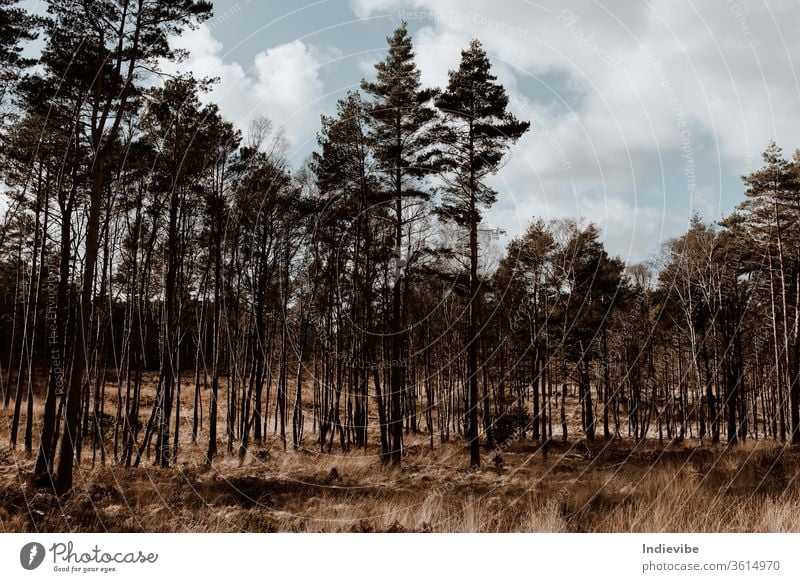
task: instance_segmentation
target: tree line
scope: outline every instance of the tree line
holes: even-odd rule
[[[463,442],[472,468],[481,463],[481,444],[491,450],[523,437],[535,440],[544,454],[554,439],[627,437],[735,443],[752,437],[800,441],[800,235],[800,154],[787,161],[776,144],[769,144],[760,169],[744,177],[747,197],[729,217],[712,226],[697,218],[649,264],[628,265],[606,251],[599,228],[587,221],[535,219],[494,258],[493,235],[482,219],[499,195],[488,183],[530,124],[509,112],[509,100],[479,40],[466,46],[443,88],[423,88],[406,24],[389,36],[386,56],[375,65],[375,76],[339,100],[334,115],[321,117],[317,151],[298,169],[289,167],[282,131],[267,119],[256,119],[245,132],[237,130],[205,96],[211,81],[160,73],[161,64],[181,57],[170,49],[168,37],[211,16],[210,2],[183,0],[49,1],[47,17],[28,16],[11,0],[1,0],[0,29],[4,217],[0,230],[0,382],[11,444],[35,455],[34,479],[62,494],[71,488],[75,463],[173,466],[187,440],[203,445],[208,464],[224,449],[243,458],[253,443],[272,439],[284,448],[346,451],[373,447],[386,464],[400,464],[410,434],[437,443]],[[45,46],[37,59],[22,58],[21,43],[42,34]],[[580,412],[580,435],[569,433],[573,407]]]

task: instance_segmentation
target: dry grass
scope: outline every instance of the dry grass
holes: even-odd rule
[[[505,469],[501,474],[489,466],[476,472],[466,471],[464,450],[453,445],[411,453],[401,469],[386,468],[371,454],[326,455],[262,448],[240,465],[238,458],[222,457],[209,469],[188,460],[169,471],[148,466],[128,470],[113,466],[84,469],[77,475],[75,492],[60,503],[44,490],[37,490],[25,482],[31,460],[16,458],[6,448],[2,452],[3,475],[0,490],[0,531],[143,531],[147,532],[298,531],[570,532],[599,531],[800,532],[800,494],[797,487],[800,452],[768,443],[751,443],[732,449],[674,445],[663,452],[620,440],[609,445],[558,445],[545,459],[528,444],[516,444],[504,453]]]
[[[253,445],[245,460],[225,453],[225,442],[219,441],[220,454],[210,468],[204,465],[205,438],[190,444],[191,387],[184,390],[181,452],[176,466],[169,470],[157,468],[146,458],[138,469],[124,469],[112,463],[92,466],[89,450],[76,474],[74,493],[60,500],[28,483],[33,459],[8,448],[8,413],[4,414],[0,434],[0,532],[49,531],[224,532],[252,531],[347,532],[431,531],[436,532],[800,532],[800,449],[767,441],[749,441],[732,449],[704,445],[692,440],[659,448],[655,440],[641,445],[630,441],[554,443],[547,457],[529,441],[517,441],[502,453],[505,469],[499,473],[491,463],[492,451],[484,452],[484,467],[475,473],[467,470],[468,456],[461,443],[449,443],[430,450],[425,435],[408,435],[403,467],[390,469],[379,462],[376,449],[327,454],[315,451],[286,451],[271,432],[266,443]],[[310,448],[314,438],[308,425],[306,443]]]

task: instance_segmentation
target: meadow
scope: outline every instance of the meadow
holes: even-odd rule
[[[800,532],[800,449],[770,440],[749,440],[732,447],[687,438],[682,442],[617,438],[589,442],[582,438],[563,442],[555,434],[545,455],[539,443],[523,437],[491,450],[483,449],[481,469],[469,470],[465,443],[456,439],[430,447],[427,435],[407,433],[402,466],[390,467],[380,461],[376,436],[366,449],[320,451],[311,431],[298,451],[271,432],[264,443],[254,442],[244,456],[227,452],[225,438],[219,440],[219,454],[210,466],[205,461],[206,442],[202,435],[191,443],[191,402],[185,403],[180,451],[172,469],[158,468],[146,455],[137,469],[117,466],[109,450],[106,463],[86,445],[72,492],[60,498],[29,481],[34,457],[8,447],[8,415],[0,428],[0,527],[3,532],[641,532]],[[570,424],[577,422],[578,402],[569,398]],[[314,415],[309,402],[306,419]]]

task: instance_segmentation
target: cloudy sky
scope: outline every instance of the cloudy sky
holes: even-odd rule
[[[191,53],[181,68],[221,79],[210,97],[221,105],[223,114],[244,129],[253,117],[264,115],[283,127],[291,144],[291,161],[296,167],[313,151],[320,114],[333,112],[336,100],[373,74],[372,64],[385,55],[386,37],[404,19],[411,29],[425,85],[444,86],[448,69],[457,67],[460,50],[475,36],[483,42],[499,77],[509,91],[514,113],[532,122],[532,130],[520,141],[494,183],[501,196],[487,218],[491,226],[504,228],[510,237],[519,233],[533,216],[586,218],[602,226],[610,251],[631,262],[650,258],[664,241],[683,232],[693,211],[710,221],[730,211],[744,196],[739,176],[759,165],[762,148],[774,137],[788,153],[800,145],[800,88],[794,66],[800,59],[800,37],[792,27],[796,16],[795,0],[646,0],[634,2],[619,0],[333,0],[304,1],[215,0],[215,17],[174,42]]]

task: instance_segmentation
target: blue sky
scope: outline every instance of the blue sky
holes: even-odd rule
[[[290,162],[298,167],[314,148],[320,114],[334,111],[335,101],[372,74],[372,64],[385,55],[386,38],[403,18],[409,22],[425,84],[442,86],[448,70],[458,65],[459,51],[475,36],[483,42],[500,78],[510,93],[512,110],[534,128],[514,147],[508,163],[494,179],[500,200],[486,217],[489,226],[503,228],[511,237],[520,233],[534,216],[588,219],[602,226],[609,250],[631,263],[654,257],[665,240],[682,233],[694,211],[711,221],[732,210],[744,194],[739,176],[760,164],[760,152],[774,137],[789,155],[800,143],[800,88],[794,66],[800,59],[800,37],[790,27],[797,10],[792,0],[650,0],[634,3],[623,0],[568,0],[564,1],[494,0],[339,0],[299,1],[216,0],[214,18],[174,42],[191,53],[180,69],[221,79],[209,98],[221,104],[222,113],[245,131],[252,118],[264,116],[283,128],[289,141]]]

